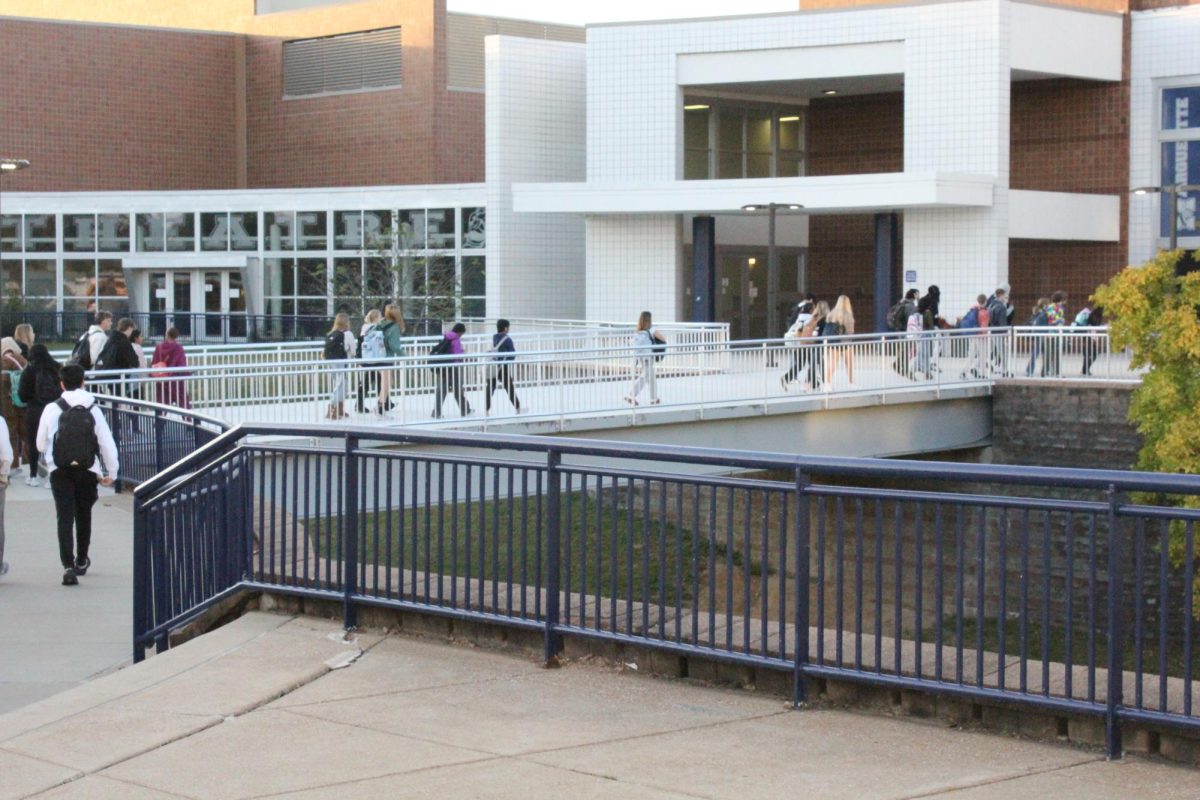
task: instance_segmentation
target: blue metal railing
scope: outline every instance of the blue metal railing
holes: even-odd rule
[[[541,631],[548,661],[559,651],[563,633],[792,673],[795,702],[804,702],[812,680],[836,679],[1098,717],[1105,721],[1109,756],[1120,755],[1123,719],[1200,729],[1200,669],[1195,656],[1196,510],[1129,500],[1130,492],[1177,498],[1200,494],[1200,477],[1112,471],[795,456],[536,437],[326,427],[245,425],[225,431],[140,484],[135,492],[134,658],[167,647],[169,634],[220,601],[249,589],[341,602],[346,627],[353,627],[359,606],[383,606]],[[312,439],[310,447],[271,443],[278,434]]]

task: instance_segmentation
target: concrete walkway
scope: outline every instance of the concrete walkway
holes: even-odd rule
[[[444,797],[607,798],[896,798],[937,797],[971,799],[1048,796],[1058,798],[1196,798],[1200,772],[1134,759],[1108,764],[1094,752],[875,716],[830,710],[793,712],[780,699],[625,673],[591,663],[568,662],[561,670],[546,670],[523,657],[429,640],[364,632],[348,643],[336,622],[254,613],[166,653],[0,718],[0,798],[407,798]]]
[[[49,489],[26,487],[26,469],[12,479],[6,496],[6,558],[12,570],[0,580],[0,713],[31,703],[77,685],[129,661],[131,654],[132,624],[132,507],[130,494],[114,495],[111,489],[101,488],[93,519],[92,567],[77,587],[62,587],[53,501]]]

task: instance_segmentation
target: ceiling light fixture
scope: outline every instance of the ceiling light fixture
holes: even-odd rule
[[[707,110],[711,106],[703,104],[693,104],[691,105],[685,105],[683,109],[689,111],[694,110]]]
[[[827,90],[822,90],[822,94],[826,96],[833,96],[839,93],[834,89],[825,89]]]

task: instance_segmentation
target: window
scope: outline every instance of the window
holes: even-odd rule
[[[293,249],[293,233],[295,225],[295,213],[290,212],[264,212],[264,227],[266,235],[265,249],[269,251],[284,251]]]
[[[0,252],[21,252],[21,215],[2,215],[0,219]]]
[[[463,208],[461,212],[461,222],[462,240],[461,245],[463,249],[478,249],[486,247],[486,217],[484,208]]]
[[[785,106],[750,105],[742,106],[726,102],[689,100],[685,101],[683,123],[683,175],[685,180],[729,179],[775,177],[796,177],[803,174],[803,118],[799,110]]]
[[[98,251],[103,252],[128,252],[130,245],[130,231],[129,216],[125,214],[98,214]]]
[[[1200,184],[1200,86],[1164,88],[1161,93],[1162,105],[1160,128],[1161,162],[1161,185]],[[1180,237],[1200,236],[1200,223],[1197,218],[1197,209],[1200,192],[1180,192],[1176,199],[1176,230]],[[1160,197],[1160,236],[1170,236],[1171,224],[1171,208],[1170,195],[1163,193]]]
[[[164,250],[164,227],[163,214],[146,214],[138,213],[136,217],[136,249],[140,252],[160,252]]]
[[[56,240],[56,214],[43,214],[41,215],[25,215],[24,220],[24,240],[26,252],[53,252],[57,251]]]
[[[189,211],[188,213],[169,213],[164,215],[164,221],[166,244],[166,249],[170,251],[195,251],[195,215]]]
[[[283,42],[284,97],[289,98],[335,93],[392,88],[401,86],[401,28],[395,27],[383,29],[317,38]]]
[[[96,248],[96,237],[95,216],[90,214],[84,215],[66,214],[63,218],[63,225],[64,249],[69,251],[86,252],[93,252]]]

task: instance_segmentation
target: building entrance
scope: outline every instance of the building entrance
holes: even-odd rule
[[[148,278],[149,297],[145,306],[149,311],[149,335],[159,337],[170,327],[175,327],[183,337],[212,340],[245,339],[247,334],[246,300],[242,271],[227,269],[171,269],[150,271]]]

